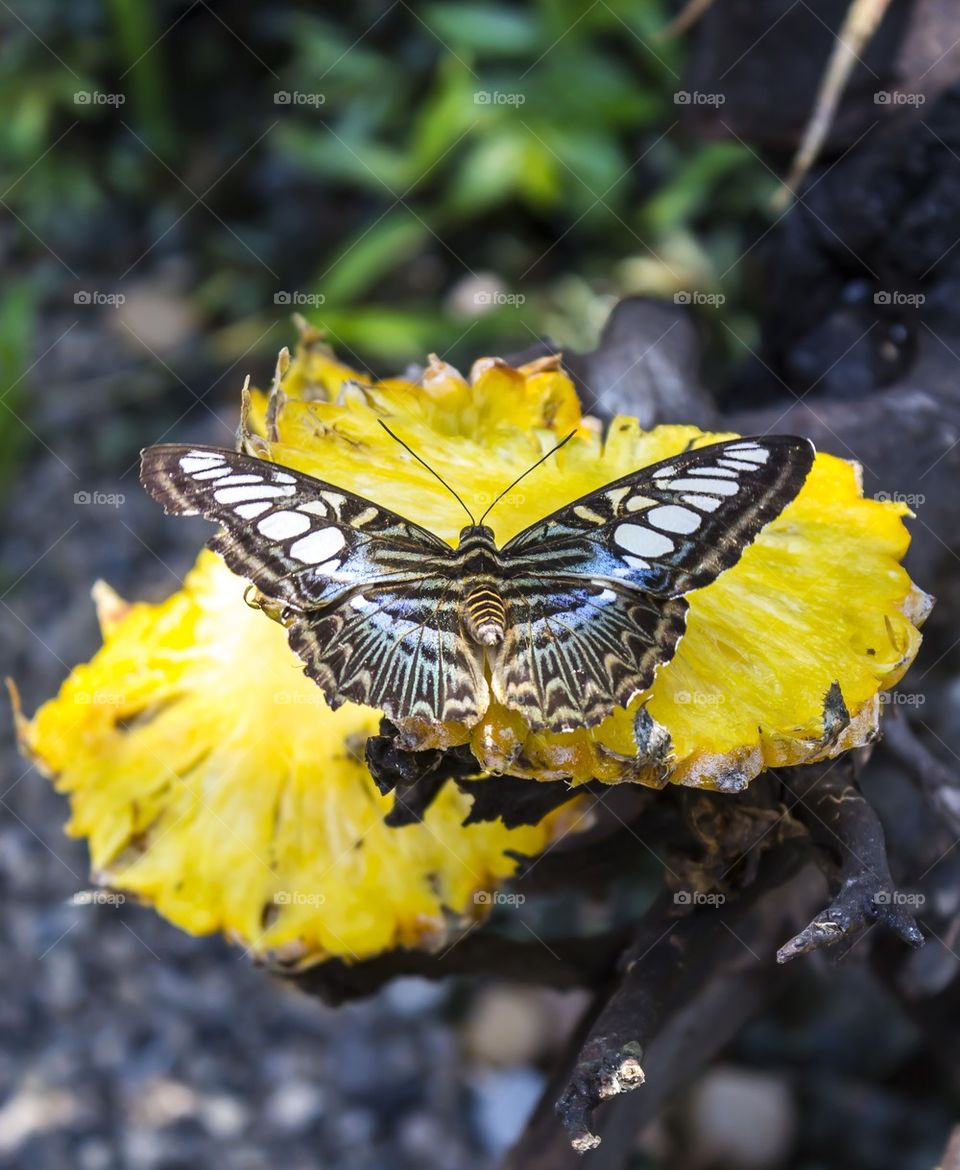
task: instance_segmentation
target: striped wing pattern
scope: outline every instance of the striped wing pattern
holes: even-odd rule
[[[204,515],[222,526],[209,544],[278,607],[293,647],[333,708],[349,700],[381,709],[392,719],[476,723],[488,705],[489,691],[536,729],[566,730],[593,725],[649,687],[659,666],[670,660],[684,631],[687,593],[706,585],[736,562],[763,527],[796,496],[812,465],[815,450],[805,439],[777,436],[731,440],[690,451],[612,482],[549,515],[497,549],[490,530],[472,525],[462,533],[458,551],[427,530],[347,490],[267,461],[215,448],[161,445],[143,452],[142,482],[170,513]],[[475,630],[480,618],[486,630],[502,621],[502,636],[478,645]]]
[[[489,703],[482,651],[463,638],[458,600],[461,592],[458,582],[432,577],[407,583],[378,587],[353,594],[348,603],[325,608],[290,626],[289,645],[306,662],[305,672],[321,686],[333,707],[347,700],[377,708],[396,720],[413,720],[476,723]]]
[[[359,496],[285,467],[217,448],[159,445],[143,452],[141,478],[147,490],[172,514],[202,514],[223,526],[209,543],[235,573],[250,579],[266,597],[280,603],[290,642],[333,708],[349,700],[383,709],[389,717],[476,721],[489,701],[481,650],[463,639],[458,625],[462,582],[451,569],[454,551],[434,534]]]
[[[532,576],[512,578],[505,593],[508,617],[504,640],[491,678],[495,696],[507,707],[521,711],[531,727],[567,730],[598,724],[617,706],[626,706],[634,696],[652,683],[657,667],[671,658],[684,631],[687,605],[683,598],[655,599],[637,591],[598,582],[560,584]]]

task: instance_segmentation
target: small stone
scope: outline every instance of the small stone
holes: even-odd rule
[[[199,1103],[198,1114],[206,1130],[214,1137],[223,1140],[236,1138],[246,1129],[249,1121],[248,1111],[241,1101],[227,1094],[217,1094],[209,1097],[202,1097]]]
[[[548,1022],[544,1017],[541,1001],[534,990],[508,985],[485,988],[478,995],[471,1008],[464,1027],[463,1042],[469,1056],[476,1061],[495,1066],[511,1066],[529,1063],[541,1052],[546,1042]]]
[[[316,1086],[303,1080],[287,1082],[277,1087],[268,1097],[264,1107],[264,1120],[267,1125],[284,1133],[293,1134],[304,1132],[321,1117],[325,1101],[325,1094]]]
[[[765,1170],[783,1163],[793,1143],[797,1122],[796,1108],[789,1085],[772,1074],[750,1072],[730,1066],[719,1066],[703,1077],[692,1091],[689,1107],[690,1154],[687,1160],[690,1167],[722,1165],[741,1170]]]
[[[474,1095],[473,1112],[479,1138],[487,1152],[495,1156],[500,1155],[519,1138],[544,1089],[545,1078],[534,1070],[523,1068],[516,1068],[483,1073],[474,1078],[472,1086]]]

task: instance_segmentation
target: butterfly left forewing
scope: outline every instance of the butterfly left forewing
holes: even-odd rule
[[[450,554],[449,546],[425,529],[367,499],[287,467],[228,450],[168,444],[147,448],[142,454],[141,481],[148,492],[173,514],[201,514],[223,526],[209,543],[236,573],[251,579],[264,596],[302,608],[314,606],[357,584],[416,577],[422,570],[423,556],[443,557]]]
[[[349,700],[380,709],[393,719],[477,720],[487,703],[481,651],[464,640],[459,626],[461,581],[448,567],[454,551],[436,535],[369,500],[289,468],[218,448],[161,445],[143,451],[141,480],[146,488],[172,514],[201,514],[223,526],[209,542],[233,571],[251,580],[267,602],[275,602],[292,645],[333,708]]]

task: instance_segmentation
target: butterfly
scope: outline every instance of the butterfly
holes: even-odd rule
[[[685,452],[628,474],[554,511],[498,547],[492,529],[471,516],[455,548],[432,532],[371,500],[296,470],[233,451],[203,446],[157,445],[142,452],[142,484],[171,514],[201,514],[223,526],[209,542],[234,572],[251,580],[266,608],[286,626],[290,645],[334,709],[347,701],[378,708],[392,720],[477,724],[493,697],[536,729],[563,731],[595,725],[649,687],[659,667],[671,659],[685,630],[686,594],[714,582],[801,490],[816,453],[808,440],[787,435],[731,439]]]

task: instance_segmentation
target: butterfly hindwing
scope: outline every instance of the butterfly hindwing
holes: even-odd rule
[[[489,694],[484,675],[483,650],[463,637],[460,614],[461,583],[456,579],[426,577],[415,581],[354,592],[349,599],[294,619],[289,632],[290,645],[306,664],[306,673],[321,686],[333,708],[348,700],[383,710],[394,721],[411,720],[476,723],[487,706]]]
[[[617,480],[577,500],[524,530],[505,545],[502,552],[518,574],[550,573],[559,576],[617,579],[659,597],[678,596],[706,585],[735,563],[767,522],[775,518],[799,491],[812,465],[815,450],[807,440],[787,435],[736,439],[688,451]]]
[[[505,637],[492,671],[493,694],[508,708],[520,711],[531,726],[559,731],[598,724],[617,706],[625,706],[652,683],[657,667],[671,658],[684,630],[687,606],[683,598],[656,599],[621,584],[585,580],[577,585],[568,580],[523,576],[511,579],[505,590],[507,621]]]
[[[454,551],[436,535],[358,495],[282,466],[223,449],[162,444],[144,451],[141,478],[146,488],[170,513],[203,515],[223,525],[209,543],[233,571],[251,580],[265,597],[282,605],[290,642],[334,708],[347,700],[379,708],[392,718],[478,719],[488,700],[480,649],[464,640],[460,627],[462,581],[449,567]]]

